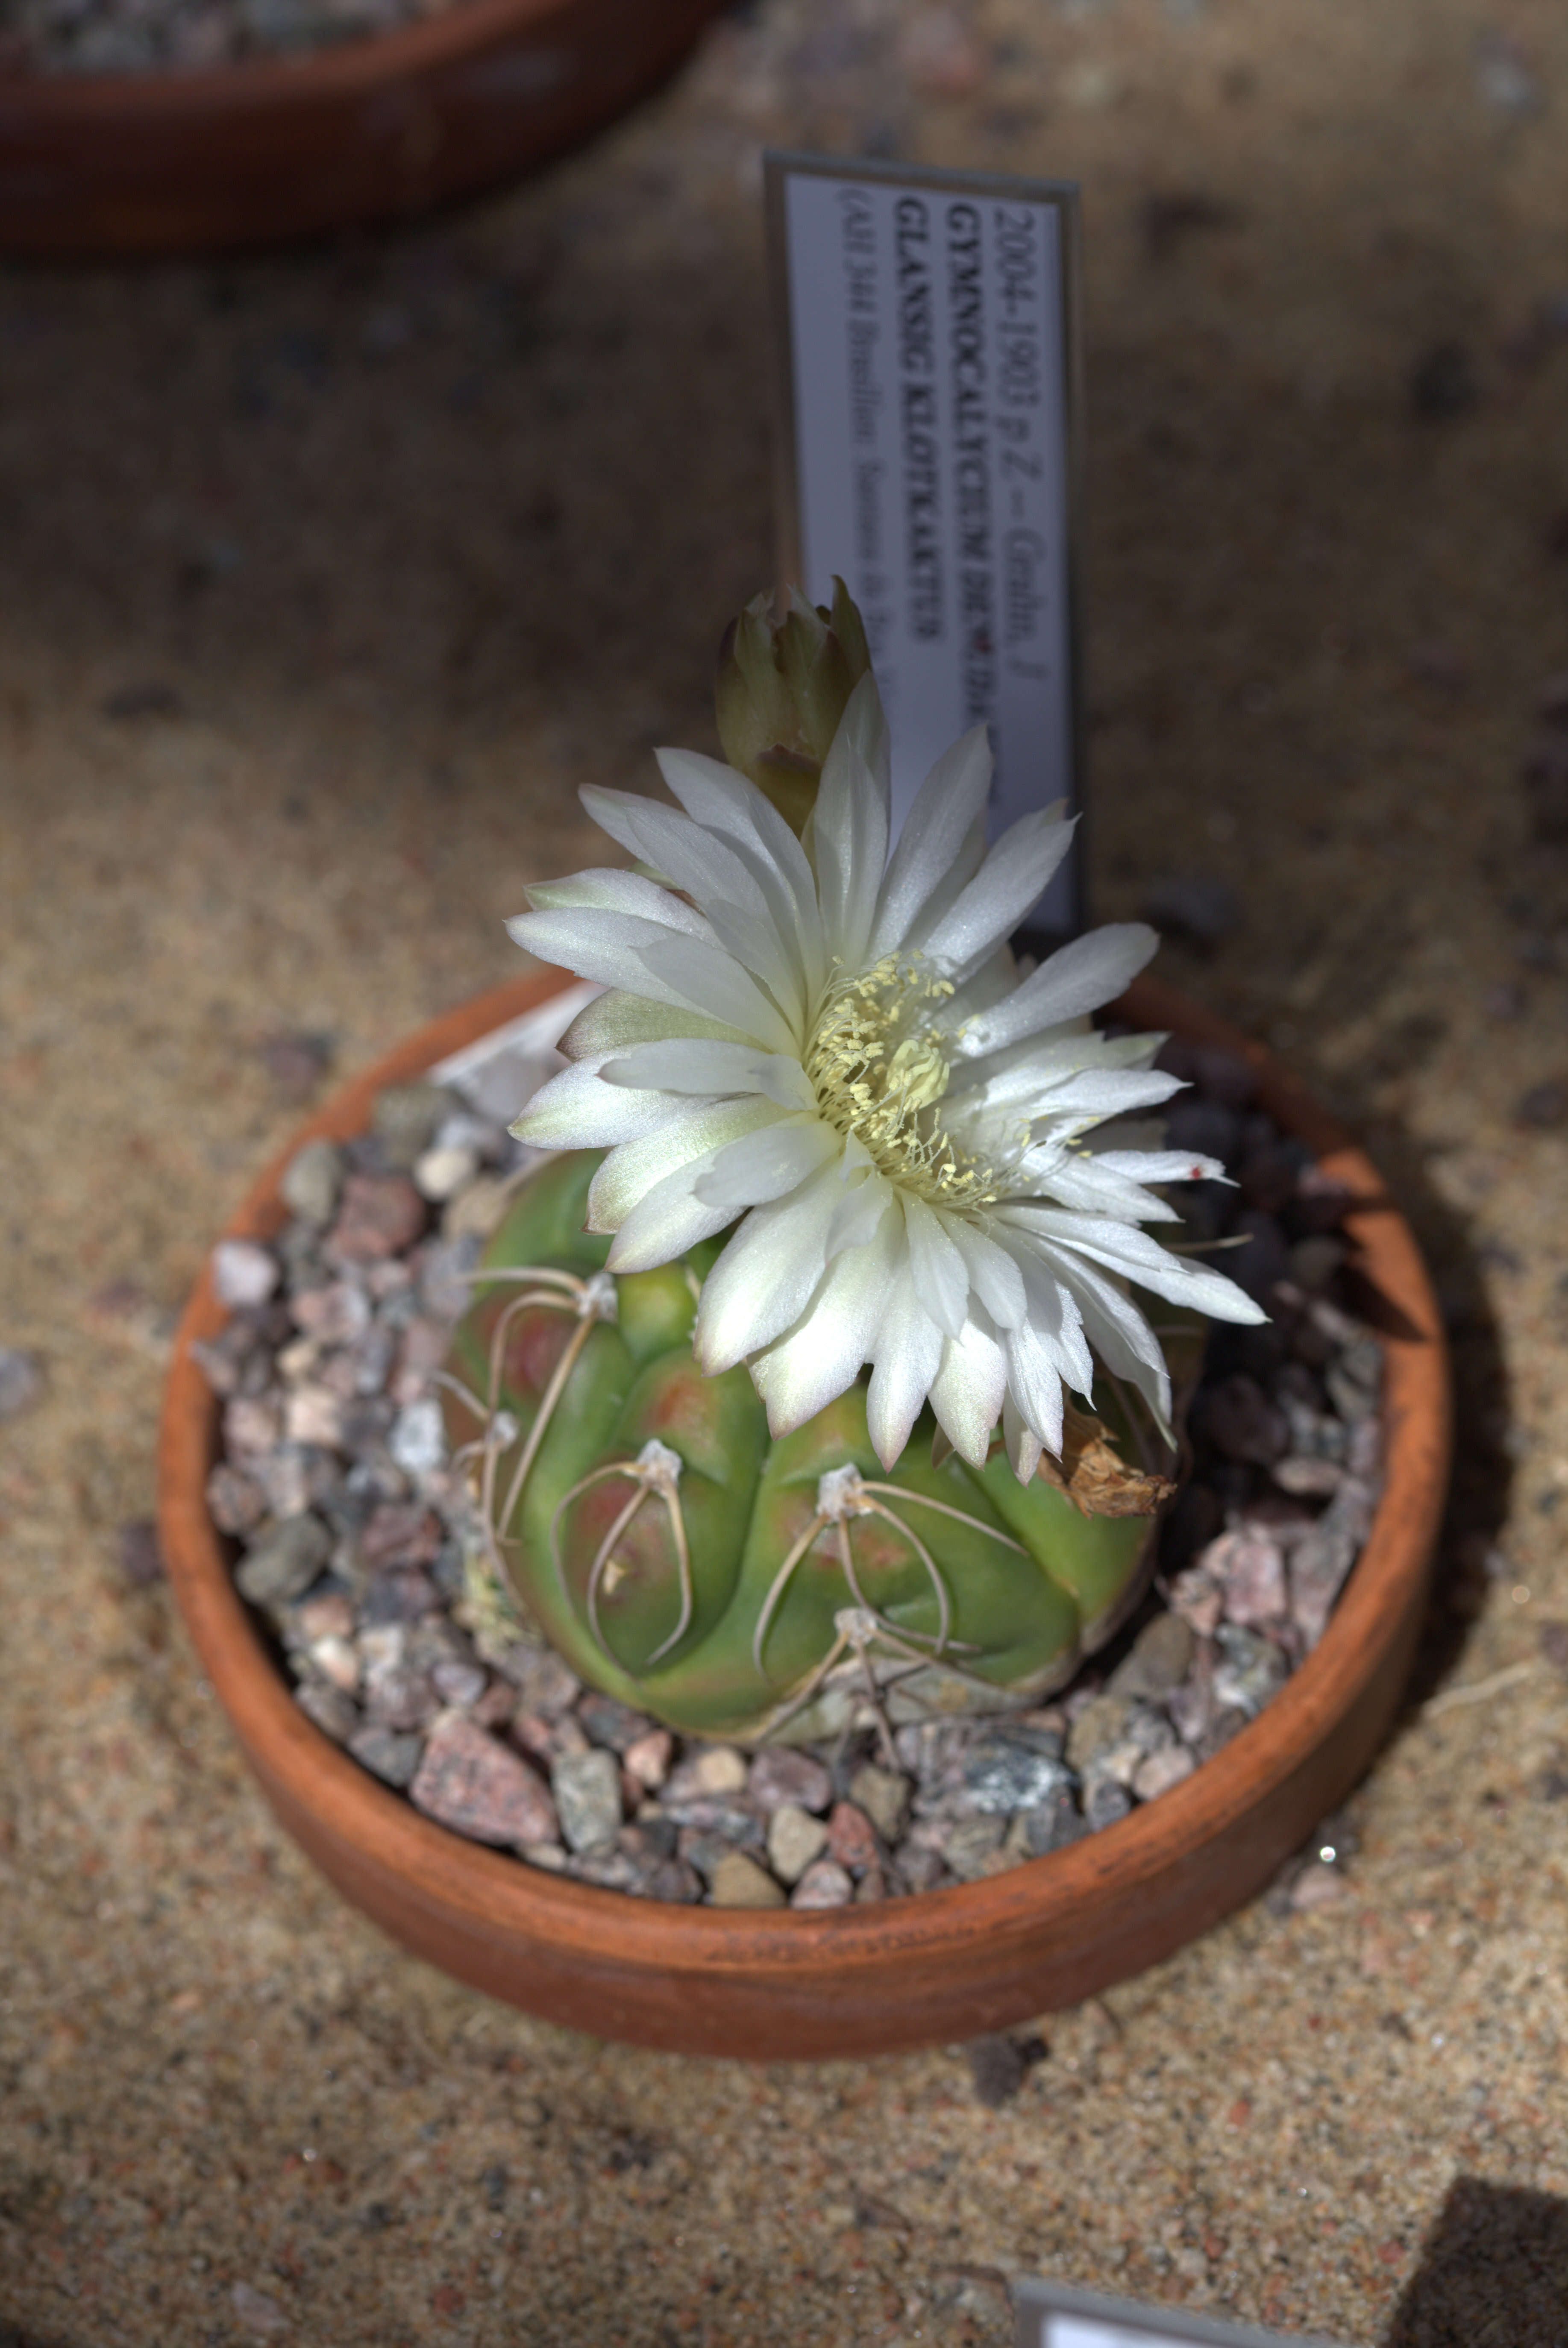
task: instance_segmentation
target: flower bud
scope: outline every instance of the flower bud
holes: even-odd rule
[[[798,589],[789,589],[784,618],[776,620],[769,597],[758,595],[728,627],[721,644],[716,685],[717,723],[726,759],[761,788],[799,836],[814,804],[822,766],[851,691],[872,665],[861,618],[841,579],[835,578],[831,607],[812,607]]]

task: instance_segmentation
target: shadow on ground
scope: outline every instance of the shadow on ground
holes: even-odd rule
[[[1568,2199],[1531,2189],[1495,2186],[1475,2178],[1461,2178],[1453,2184],[1425,2248],[1425,2256],[1397,2307],[1383,2348],[1563,2348],[1568,2339]]]

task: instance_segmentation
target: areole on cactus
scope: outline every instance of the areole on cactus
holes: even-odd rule
[[[720,650],[718,722],[731,766],[675,750],[658,756],[681,812],[616,791],[585,790],[588,810],[641,863],[532,887],[515,939],[606,987],[562,1038],[571,1066],[536,1094],[513,1130],[564,1156],[523,1186],[479,1274],[449,1379],[454,1435],[476,1470],[491,1571],[586,1678],[684,1729],[746,1737],[807,1733],[854,1684],[886,1729],[890,1711],[989,1705],[1057,1686],[1136,1598],[1174,1440],[1172,1367],[1132,1292],[1150,1292],[1189,1316],[1264,1317],[1231,1281],[1159,1246],[1141,1226],[1178,1219],[1165,1185],[1225,1177],[1215,1160],[1161,1149],[1158,1127],[1131,1121],[1179,1088],[1154,1063],[1160,1037],[1102,1035],[1088,1019],[1150,957],[1154,933],[1124,924],[1083,936],[1026,973],[1006,942],[1067,851],[1072,830],[1058,807],[1025,817],[988,850],[984,824],[991,759],[980,727],[939,759],[892,847],[888,736],[858,613],[840,583],[832,608],[748,606]]]

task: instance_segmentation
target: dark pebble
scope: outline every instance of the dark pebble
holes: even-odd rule
[[[377,1508],[363,1526],[356,1546],[360,1562],[372,1570],[397,1568],[422,1567],[431,1563],[438,1553],[444,1536],[440,1520],[423,1502],[384,1504]]]
[[[259,1057],[278,1091],[288,1100],[303,1102],[314,1094],[331,1067],[335,1048],[334,1036],[323,1032],[283,1031],[265,1036],[258,1046]]]
[[[608,1696],[591,1690],[576,1706],[577,1715],[587,1735],[595,1744],[621,1754],[656,1725],[647,1715]]]
[[[1090,1785],[1085,1797],[1084,1812],[1089,1828],[1097,1832],[1130,1814],[1133,1799],[1123,1786],[1108,1777],[1099,1777]]]
[[[1556,1668],[1568,1671],[1568,1621],[1552,1620],[1539,1623],[1537,1635],[1540,1651],[1543,1658]]]
[[[1289,1446],[1289,1426],[1284,1414],[1271,1402],[1258,1383],[1242,1372],[1202,1388],[1192,1409],[1193,1433],[1228,1459],[1265,1467],[1284,1456]]]
[[[377,1573],[367,1587],[360,1611],[360,1624],[365,1629],[378,1628],[396,1623],[416,1622],[433,1612],[438,1602],[438,1590],[427,1575],[416,1570]]]
[[[1016,2096],[1029,2068],[1020,2046],[1011,2038],[1001,2034],[987,2034],[966,2044],[965,2050],[977,2099],[985,2108],[998,2108]]]
[[[386,1783],[403,1789],[411,1783],[418,1768],[425,1741],[418,1733],[401,1733],[377,1722],[359,1728],[347,1740],[347,1751]]]
[[[279,1523],[248,1551],[236,1570],[235,1581],[242,1595],[254,1605],[279,1605],[302,1594],[325,1569],[334,1546],[332,1534],[321,1519],[308,1512]]]
[[[1514,1121],[1524,1128],[1551,1129],[1568,1122],[1568,1077],[1559,1077],[1545,1081],[1528,1089],[1515,1104]]]
[[[165,1569],[156,1526],[150,1519],[138,1519],[122,1524],[119,1530],[117,1546],[119,1565],[126,1579],[138,1588],[150,1587],[163,1578]]]
[[[360,1725],[361,1716],[357,1707],[346,1693],[324,1682],[311,1680],[302,1684],[295,1690],[295,1700],[301,1711],[334,1742],[346,1746]]]

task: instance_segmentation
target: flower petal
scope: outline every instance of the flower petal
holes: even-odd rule
[[[657,1091],[624,1089],[603,1082],[596,1058],[577,1062],[549,1080],[535,1092],[510,1129],[518,1138],[534,1147],[546,1148],[607,1148],[651,1134],[667,1123],[671,1107],[668,1098]]]
[[[875,1340],[866,1404],[868,1432],[883,1468],[891,1469],[903,1451],[942,1361],[944,1335],[921,1305],[911,1272],[906,1267],[897,1274]]]
[[[720,761],[689,751],[660,748],[655,755],[664,780],[687,815],[729,841],[770,898],[777,927],[787,935],[793,924],[811,989],[820,988],[827,973],[815,880],[800,843],[779,812],[756,785]]]
[[[922,952],[960,979],[989,956],[1036,902],[1068,851],[1078,819],[1060,819],[1046,810],[1035,810],[1012,824],[993,847],[979,872],[932,928],[922,919],[911,924],[906,935]]]
[[[872,962],[903,942],[932,894],[950,872],[962,850],[968,831],[984,811],[993,765],[984,726],[975,726],[937,759],[907,815],[880,890],[869,955]]]
[[[928,1313],[949,1338],[957,1338],[965,1325],[969,1292],[969,1278],[965,1260],[950,1234],[948,1218],[940,1217],[923,1200],[906,1193],[902,1199],[911,1263],[918,1292]]]
[[[726,1208],[730,1218],[786,1195],[841,1153],[841,1137],[813,1113],[809,1117],[791,1116],[725,1148],[696,1184],[697,1195],[708,1205]]]
[[[1106,925],[1076,939],[1054,953],[1006,999],[965,1022],[956,1039],[957,1048],[965,1056],[983,1055],[1093,1011],[1116,998],[1158,949],[1159,933],[1143,923]]]
[[[755,1050],[738,1030],[684,1006],[670,1005],[612,987],[590,1002],[566,1029],[558,1047],[572,1061],[624,1051],[645,1043],[677,1038],[709,1038],[719,1042],[746,1044],[748,1050]]]
[[[816,1112],[816,1096],[799,1064],[793,1056],[762,1053],[751,1045],[679,1040],[659,1041],[643,1045],[624,1056],[607,1057],[601,1070],[603,1080],[613,1086],[714,1097],[758,1091],[787,1109]]]
[[[769,1050],[798,1056],[798,1039],[791,1026],[748,973],[723,950],[665,932],[661,941],[645,948],[642,961],[648,976],[679,999],[720,1019],[728,1014],[732,1021]]]
[[[656,881],[620,868],[597,868],[551,882],[530,884],[526,891],[531,908],[538,912],[587,909],[624,912],[714,943],[714,932],[702,914]]]
[[[889,1283],[896,1266],[896,1215],[888,1214],[872,1243],[843,1253],[833,1262],[799,1324],[751,1362],[752,1377],[767,1408],[769,1430],[776,1439],[799,1427],[854,1383],[872,1347],[886,1306]]]
[[[767,986],[789,1015],[798,1022],[805,1017],[804,979],[794,920],[781,930],[768,894],[731,845],[686,816],[645,798],[590,786],[580,794],[588,811],[607,829],[611,814],[618,819],[614,835],[634,842],[635,850],[694,899],[706,916],[714,938]]]
[[[643,1196],[667,1175],[781,1117],[783,1113],[770,1103],[752,1098],[683,1106],[655,1132],[613,1148],[595,1174],[588,1193],[586,1228],[598,1233],[616,1231]]]
[[[1172,1303],[1191,1307],[1209,1317],[1246,1324],[1264,1323],[1269,1315],[1234,1282],[1222,1274],[1171,1255],[1143,1230],[1103,1217],[1091,1217],[1068,1210],[1011,1205],[1002,1211],[1007,1219],[1049,1246],[1053,1257],[1059,1262],[1065,1251],[1089,1258]]]
[[[1006,1390],[1006,1367],[1002,1349],[994,1337],[970,1319],[958,1336],[944,1341],[941,1367],[930,1389],[930,1399],[939,1423],[955,1450],[971,1467],[984,1468]]]
[[[672,1262],[703,1241],[717,1235],[733,1218],[729,1210],[707,1203],[697,1194],[696,1177],[705,1159],[679,1168],[646,1190],[624,1220],[608,1252],[607,1268],[615,1273],[645,1272]]]
[[[859,969],[864,959],[887,852],[890,824],[889,759],[886,725],[873,677],[868,673],[853,689],[825,761],[810,829],[825,933],[830,948],[848,969]]]
[[[830,1165],[814,1179],[779,1201],[754,1209],[744,1220],[703,1283],[694,1343],[700,1367],[710,1375],[724,1370],[780,1336],[803,1313],[825,1270],[824,1241],[841,1195],[838,1169]]]

